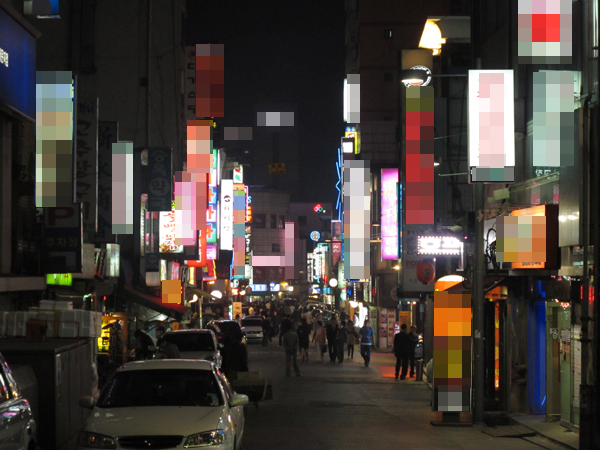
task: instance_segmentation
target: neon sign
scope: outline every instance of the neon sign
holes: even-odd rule
[[[398,259],[399,255],[398,236],[398,194],[397,190],[399,178],[398,169],[394,168],[391,169],[381,169],[382,192],[381,199],[381,227],[382,249],[382,260]]]
[[[459,255],[462,253],[464,244],[458,238],[449,236],[418,236],[418,248],[417,253],[420,255]]]

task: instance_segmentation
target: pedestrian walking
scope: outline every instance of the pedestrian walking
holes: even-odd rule
[[[288,314],[282,321],[280,325],[279,336],[279,346],[282,346],[282,338],[284,334],[287,330],[287,328],[292,328],[292,324],[291,315]]]
[[[411,341],[410,356],[409,354],[410,364],[410,370],[409,377],[416,377],[415,366],[415,356],[416,346],[418,342],[419,338],[416,326],[411,326],[411,330],[409,334]]]
[[[134,356],[135,360],[143,360],[147,359],[151,356],[151,352],[150,347],[154,347],[154,342],[150,336],[142,330],[139,329],[135,331],[134,335],[136,339],[136,346],[134,350]]]
[[[271,330],[271,322],[266,315],[263,315],[262,325],[263,333],[263,337],[262,346],[264,347],[268,346],[269,341],[269,337]]]
[[[302,362],[306,361],[307,363],[309,360],[309,352],[308,352],[310,337],[310,329],[305,318],[303,318],[302,321],[297,330],[299,341],[300,355],[302,359]]]
[[[231,331],[227,336],[227,346],[222,349],[222,368],[227,377],[233,378],[231,374],[239,372],[248,372],[248,357],[246,345],[243,342],[243,334],[239,331]]]
[[[314,328],[312,342],[316,342],[316,349],[317,355],[320,355],[320,361],[323,362],[323,356],[327,350],[326,337],[326,331],[325,327],[319,316],[319,319],[314,323],[315,327]]]
[[[346,322],[342,321],[340,326],[338,330],[336,343],[337,347],[336,351],[339,363],[343,363],[345,346],[347,342],[347,333]]]
[[[330,360],[332,363],[336,361],[336,349],[337,335],[339,327],[336,318],[332,317],[326,327],[326,334]]]
[[[374,336],[374,332],[368,320],[365,320],[362,328],[361,328],[359,333],[360,337],[361,351],[361,355],[363,358],[365,367],[369,367],[371,352],[372,345]]]
[[[354,347],[356,343],[358,335],[355,329],[353,322],[349,320],[346,325],[347,331],[347,356],[349,359],[353,359],[354,351]]]
[[[396,357],[395,378],[398,379],[400,368],[402,366],[402,372],[400,378],[402,380],[406,379],[411,346],[412,345],[411,340],[407,332],[407,325],[402,323],[400,333],[396,334],[393,341],[393,350]]]
[[[156,357],[158,359],[181,359],[178,347],[174,344],[173,344],[162,337],[158,339],[157,344],[158,349]]]
[[[292,327],[286,327],[283,337],[283,345],[286,355],[286,375],[288,378],[291,374],[291,369],[292,361],[296,376],[301,376],[300,370],[297,359],[297,355],[299,344],[299,339],[297,333],[293,332]]]

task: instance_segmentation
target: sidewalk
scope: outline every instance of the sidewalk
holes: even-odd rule
[[[543,444],[542,438],[514,438],[491,436],[482,432],[491,428],[479,424],[468,427],[433,427],[430,422],[441,414],[430,410],[431,390],[428,385],[415,379],[395,380],[395,357],[390,353],[374,351],[369,368],[365,367],[360,353],[355,351],[354,360],[345,359],[343,363],[331,363],[326,353],[323,363],[315,359],[315,352],[312,346],[308,363],[299,363],[302,377],[285,377],[285,357],[282,349],[273,342],[269,347],[249,346],[249,367],[251,371],[261,371],[264,378],[269,378],[273,387],[273,400],[262,402],[258,409],[246,407],[246,422],[244,444],[245,450],[296,449],[327,449],[362,450],[383,448],[453,450],[505,450],[509,445],[512,450],[548,448],[553,450],[557,447]],[[467,413],[462,416],[467,419],[471,414]]]
[[[548,422],[546,416],[542,415],[529,415],[513,414],[510,417],[517,422],[535,431],[537,434],[546,438],[553,442],[557,443],[574,450],[579,450],[579,434],[568,429],[560,425],[560,422]]]
[[[547,439],[552,442],[573,450],[579,450],[579,432],[561,426],[559,422],[549,422],[545,415],[512,414],[508,416],[517,423],[526,427],[534,431],[537,435]],[[395,360],[391,354],[391,350],[387,351],[382,349],[375,352],[382,356],[391,356]],[[425,384],[432,390],[432,385],[427,382],[427,377],[424,375]]]

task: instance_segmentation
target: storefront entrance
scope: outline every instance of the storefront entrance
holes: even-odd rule
[[[546,305],[546,325],[547,332],[546,336],[547,374],[547,405],[546,414],[562,421],[571,422],[571,308],[570,303],[563,303],[548,301]]]
[[[502,300],[485,302],[485,353],[485,411],[501,411],[505,410],[505,394],[504,396],[505,384],[502,374],[504,373],[504,347],[502,343],[505,341],[504,336],[506,313],[506,303]]]

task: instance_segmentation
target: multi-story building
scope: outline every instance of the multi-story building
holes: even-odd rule
[[[588,439],[595,438],[598,444],[598,431],[593,431],[592,402],[598,402],[597,390],[593,400],[592,389],[597,389],[597,352],[597,334],[592,340],[591,327],[597,320],[595,277],[591,276],[598,260],[592,248],[597,245],[598,210],[588,205],[597,205],[597,140],[598,50],[594,46],[598,41],[598,9],[595,3],[569,2],[560,4],[572,8],[572,15],[561,17],[561,23],[573,29],[561,30],[561,49],[572,51],[571,63],[558,64],[551,60],[523,63],[520,45],[513,45],[527,37],[521,30],[521,4],[515,1],[477,3],[473,13],[473,55],[480,69],[506,69],[514,72],[515,152],[514,184],[490,184],[485,187],[485,205],[474,205],[479,210],[484,209],[489,220],[484,227],[484,232],[510,211],[513,215],[531,214],[531,208],[537,208],[535,214],[546,214],[548,240],[546,262],[526,265],[499,263],[487,270],[504,277],[502,284],[506,290],[504,297],[490,302],[489,328],[485,330],[486,342],[497,347],[496,370],[492,370],[493,358],[488,355],[486,366],[489,375],[486,387],[486,402],[498,409],[514,412],[545,415],[572,429],[580,428],[581,448],[590,448]],[[536,154],[539,150],[540,108],[538,88],[551,95],[551,87],[541,87],[541,80],[553,72],[561,72],[574,80],[573,88],[565,84],[564,104],[571,104],[574,112],[562,110],[572,128],[561,128],[561,146],[573,148],[572,159],[553,166],[536,164]],[[549,212],[555,204],[558,210],[554,216]],[[562,37],[572,33],[572,43]],[[487,243],[492,244],[494,233]],[[496,310],[492,320],[492,309]]]
[[[382,254],[382,188],[381,169],[399,168],[399,240],[405,244],[410,233],[431,233],[439,226],[451,226],[457,221],[465,221],[470,207],[470,191],[465,177],[450,176],[434,178],[435,223],[423,224],[418,230],[405,230],[406,203],[403,199],[406,193],[405,144],[405,86],[402,80],[403,71],[417,65],[426,66],[430,71],[429,85],[434,87],[435,124],[434,153],[436,175],[452,175],[466,172],[466,73],[469,66],[469,46],[470,34],[468,1],[451,1],[443,0],[412,5],[409,9],[401,3],[389,1],[354,0],[346,3],[346,73],[360,75],[360,123],[345,125],[356,130],[355,158],[369,160],[371,169],[371,274],[370,285],[365,291],[372,295],[373,307],[411,309],[413,321],[421,326],[425,316],[424,300],[433,292],[433,285],[425,286],[415,280],[415,266],[420,260],[411,249],[401,245],[400,259],[383,259]],[[436,54],[422,42],[425,27],[433,21],[446,39],[443,49]],[[438,257],[438,272],[451,271],[457,262]]]
[[[180,314],[162,306],[157,296],[141,297],[113,291],[119,276],[127,286],[145,287],[145,241],[158,227],[156,214],[147,212],[143,206],[149,189],[146,175],[149,147],[163,147],[172,161],[171,172],[182,169],[185,152],[185,139],[182,74],[185,69],[183,34],[186,2],[102,3],[91,3],[80,0],[68,0],[57,3],[59,10],[51,12],[36,10],[37,2],[7,2],[26,17],[23,25],[34,40],[26,46],[32,51],[23,58],[34,58],[33,73],[23,80],[32,85],[23,88],[13,87],[16,91],[32,92],[35,100],[35,71],[71,71],[74,99],[74,201],[81,204],[83,219],[82,271],[74,274],[71,288],[52,287],[58,297],[67,295],[78,302],[89,293],[97,300],[94,308],[124,309],[134,301],[152,309],[176,316]],[[2,245],[6,260],[13,258],[13,273],[39,273],[44,261],[36,252],[43,247],[32,238],[43,234],[35,231],[36,218],[24,211],[33,211],[35,172],[35,135],[33,121],[14,127],[13,143],[20,142],[25,151],[19,151],[13,164],[18,166],[24,195],[11,205],[21,225],[9,233],[17,245],[11,250]],[[132,142],[134,149],[134,214],[133,234],[112,234],[112,144],[118,141]],[[14,72],[19,66],[15,49],[9,69]],[[16,185],[12,190],[2,189],[3,197],[17,193]],[[29,286],[45,285],[31,282]],[[148,239],[149,245],[158,239]]]
[[[259,256],[282,256],[286,253],[285,223],[294,220],[290,216],[290,194],[286,192],[250,186],[249,190],[252,196],[252,212],[251,231],[251,250],[252,258]],[[305,294],[305,288],[299,284],[297,280],[289,279],[286,275],[284,267],[260,267],[253,263],[252,276],[250,280],[253,289],[251,297],[266,297],[277,298],[294,297],[299,298]],[[305,239],[300,239],[298,252],[302,255],[306,253],[306,243]],[[304,276],[306,269],[305,260],[298,268],[300,279]],[[299,257],[296,261],[302,261]],[[290,288],[294,289],[285,291]]]
[[[35,101],[36,51],[40,32],[22,16],[22,2],[3,3],[0,6],[0,27],[4,30],[0,34],[0,209],[0,296],[0,310],[5,311],[23,309],[27,304],[31,305],[41,297],[46,285],[46,278],[41,269],[42,259],[41,236],[42,226],[35,218],[35,121],[36,105]]]

